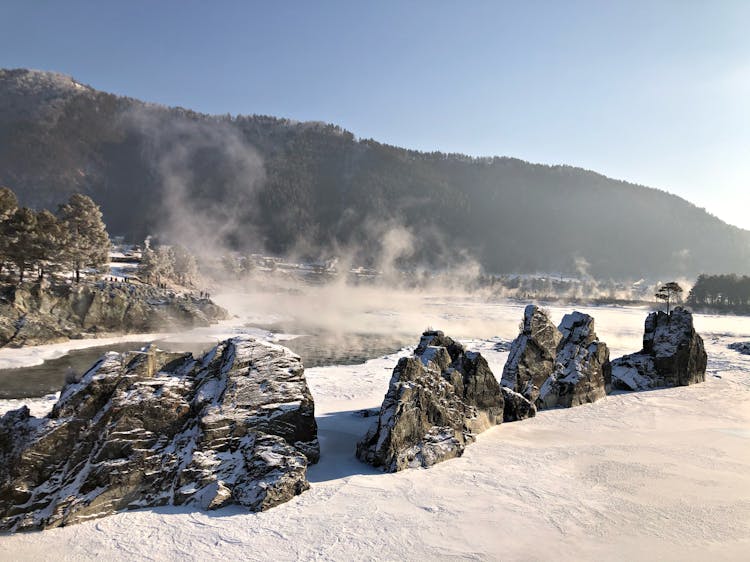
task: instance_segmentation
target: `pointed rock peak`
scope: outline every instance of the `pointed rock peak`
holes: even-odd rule
[[[563,342],[570,343],[581,345],[598,340],[595,330],[595,325],[594,318],[587,314],[576,311],[564,316],[559,327],[559,330],[562,336]]]
[[[546,379],[552,374],[557,348],[561,340],[562,336],[551,320],[548,313],[536,305],[528,305],[525,309],[522,330],[518,337],[511,344],[509,357],[503,370],[502,385],[522,394],[526,399],[533,401],[537,398],[539,389]]]
[[[422,333],[419,343],[413,354],[420,356],[430,347],[444,347],[448,352],[453,362],[455,360],[465,352],[464,346],[458,342],[447,336],[441,330],[428,330]]]
[[[548,313],[548,312],[536,305],[527,305],[524,310],[523,333],[529,335],[548,329],[549,325],[554,327]]]

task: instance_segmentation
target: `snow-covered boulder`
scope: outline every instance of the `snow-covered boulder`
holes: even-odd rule
[[[111,514],[119,510],[174,504],[187,504],[208,510],[235,503],[254,511],[264,510],[286,501],[310,487],[306,478],[307,464],[318,460],[319,450],[313,400],[306,383],[301,359],[285,348],[245,337],[224,341],[201,358],[149,349],[135,353],[107,353],[79,380],[67,384],[52,412],[45,418],[32,418],[25,407],[0,417],[0,530],[23,530],[61,526]]]
[[[643,340],[643,349],[638,353],[627,355],[612,361],[612,384],[614,388],[622,390],[642,390],[661,387],[683,386],[705,381],[707,358],[702,338],[694,329],[692,314],[686,308],[676,307],[669,315],[661,311],[650,313],[646,319]]]
[[[598,340],[594,327],[594,320],[591,316],[577,311],[564,316],[559,328],[562,337],[558,346],[553,372],[541,387],[536,403],[537,408],[570,407],[592,402],[605,397],[611,384],[611,374],[608,349],[606,344]]]
[[[521,332],[511,345],[510,354],[503,371],[502,380],[502,385],[522,395],[533,403],[537,398],[541,387],[551,374],[554,369],[557,351],[562,335],[552,322],[544,310],[535,305],[528,305],[525,309]]]
[[[476,434],[502,422],[504,418],[504,394],[482,354],[465,351],[463,346],[437,330],[424,333],[414,355],[400,359],[394,371],[376,423],[357,446],[357,458],[391,472],[413,467],[428,467],[438,462],[462,455],[466,445],[474,440]],[[519,395],[515,394],[512,406],[512,419],[521,419],[535,415],[535,407]]]

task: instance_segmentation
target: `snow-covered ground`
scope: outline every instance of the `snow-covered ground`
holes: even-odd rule
[[[610,396],[600,402],[571,409],[541,412],[535,419],[501,425],[480,435],[462,457],[425,469],[385,475],[355,460],[354,445],[374,419],[357,416],[356,410],[379,406],[398,356],[410,350],[357,365],[307,369],[307,378],[315,399],[322,450],[321,462],[308,471],[312,488],[290,502],[258,515],[236,507],[208,513],[189,508],[170,507],[122,513],[95,521],[39,533],[0,536],[0,559],[214,560],[223,559],[278,560],[402,560],[459,559],[486,560],[746,560],[750,551],[750,358],[725,348],[730,342],[750,339],[750,319],[697,315],[696,326],[704,338],[709,356],[707,382],[695,386]],[[435,328],[463,330],[477,318],[477,338],[465,342],[486,354],[498,378],[508,353],[494,350],[497,340],[488,339],[488,325],[495,324],[495,337],[513,339],[522,314],[522,306],[509,303],[447,302],[424,303],[425,318],[400,320],[411,329],[428,321]],[[593,308],[598,336],[610,345],[613,357],[639,349],[646,311],[641,309]],[[557,321],[570,309],[551,307]],[[388,319],[391,313],[377,313],[378,320]]]

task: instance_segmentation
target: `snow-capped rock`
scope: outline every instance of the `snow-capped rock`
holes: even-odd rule
[[[562,337],[559,330],[554,326],[547,313],[536,305],[528,305],[525,309],[522,330],[518,337],[512,342],[508,360],[504,368],[502,378],[502,385],[522,395],[533,403],[539,395],[539,390],[551,374],[554,368],[558,345]]]
[[[535,305],[528,305],[525,310],[521,333],[512,343],[509,357],[503,372],[502,383],[504,387],[521,395],[535,404],[536,408],[569,407],[597,400],[605,396],[610,386],[609,352],[606,345],[599,341],[594,330],[594,321],[592,317],[579,312],[565,315],[559,327],[555,327],[547,313]]]
[[[643,341],[643,349],[638,353],[627,355],[612,361],[612,384],[614,388],[625,390],[641,390],[660,387],[683,386],[705,381],[707,358],[702,338],[694,329],[692,314],[686,308],[676,307],[669,315],[661,311],[650,313],[645,322]]]
[[[562,335],[558,348],[553,372],[540,389],[536,404],[537,408],[570,407],[592,402],[605,397],[611,384],[611,371],[609,359],[609,350],[604,342],[599,341],[594,329],[594,320],[591,316],[576,311],[563,317],[559,329]]]
[[[357,456],[362,460],[391,472],[413,467],[428,467],[438,462],[462,455],[466,445],[474,440],[476,434],[502,422],[504,418],[504,393],[482,355],[464,350],[463,346],[437,330],[424,333],[413,356],[400,359],[394,371],[376,423],[357,446]],[[514,392],[510,418],[515,420],[533,416],[536,410],[533,405]]]
[[[52,412],[45,418],[32,418],[25,407],[0,417],[0,530],[23,530],[61,526],[103,516],[119,510],[171,504],[188,504],[211,510],[234,502],[257,512],[285,502],[309,487],[306,477],[307,464],[318,460],[319,450],[313,400],[306,383],[301,359],[285,348],[245,337],[224,341],[201,358],[149,349],[135,353],[108,353],[77,381],[67,384]]]

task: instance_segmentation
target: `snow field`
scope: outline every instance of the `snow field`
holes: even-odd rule
[[[354,445],[376,418],[356,416],[355,411],[379,406],[398,357],[408,350],[359,365],[310,368],[305,373],[315,400],[321,446],[321,462],[309,470],[311,489],[289,502],[264,513],[251,514],[238,507],[209,513],[174,507],[128,512],[77,525],[38,533],[0,536],[0,559],[214,560],[225,559],[266,560],[584,560],[743,560],[750,551],[750,358],[725,348],[729,342],[750,338],[750,319],[696,316],[696,328],[703,335],[709,358],[706,383],[687,387],[611,395],[596,403],[575,408],[542,412],[534,419],[497,426],[480,435],[463,456],[431,468],[384,475],[354,458]],[[598,335],[612,348],[612,358],[639,349],[646,311],[638,309],[581,309],[595,317]],[[494,351],[495,340],[464,340],[469,348],[484,353],[498,378],[508,353]],[[508,326],[518,325],[522,307],[507,306],[496,309]],[[569,309],[552,309],[556,322]],[[498,330],[501,337],[511,339],[516,334]]]

